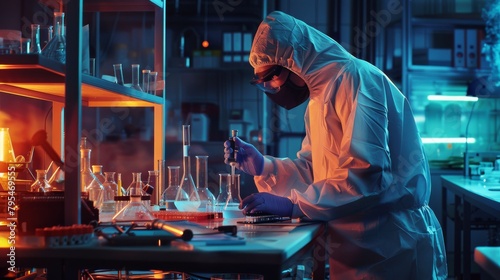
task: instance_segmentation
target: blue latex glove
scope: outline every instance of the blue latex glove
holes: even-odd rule
[[[246,142],[237,137],[235,139],[235,144],[238,150],[235,165],[235,167],[242,171],[246,173],[254,176],[262,174],[264,166],[264,157],[253,145]],[[233,151],[231,147],[231,143],[229,140],[224,142],[224,162],[229,165],[228,158],[232,155]]]
[[[284,217],[292,217],[293,205],[291,200],[285,197],[279,196],[264,192],[252,194],[243,199],[239,206],[243,211],[245,215],[258,212],[265,212],[263,213],[278,215]]]

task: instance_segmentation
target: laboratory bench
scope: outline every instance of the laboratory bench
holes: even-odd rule
[[[456,279],[461,274],[463,279],[471,279],[471,268],[473,251],[471,247],[471,231],[477,222],[471,219],[473,207],[482,211],[491,218],[480,222],[482,227],[500,227],[500,183],[496,185],[485,185],[479,180],[473,180],[462,175],[446,175],[442,177],[442,228],[446,237],[447,219],[447,208],[448,206],[447,195],[450,191],[454,196],[454,201],[453,208],[454,214],[453,239],[453,243],[455,255],[454,260],[454,275]],[[483,256],[483,250],[478,247],[475,253],[475,257]],[[459,252],[463,252],[461,257]],[[482,263],[478,264],[482,267]],[[491,251],[487,250],[488,254]]]
[[[236,222],[246,218],[230,218],[199,221],[176,221],[169,223],[175,228],[189,228],[194,234],[192,239],[172,238],[171,234],[158,228],[150,229],[140,227],[132,230],[133,236],[109,232],[113,227],[95,233],[88,243],[76,245],[54,246],[35,236],[21,236],[16,243],[15,252],[15,265],[22,268],[33,267],[46,269],[48,279],[77,279],[81,272],[85,270],[89,271],[102,269],[153,270],[208,274],[227,273],[250,273],[263,275],[265,279],[281,279],[283,271],[299,264],[307,265],[316,279],[324,279],[326,258],[324,248],[325,239],[324,235],[325,227],[323,223],[303,223],[297,220],[258,224],[242,224]],[[222,226],[236,226],[237,234],[221,232],[217,229]],[[0,261],[6,264],[6,254],[1,254]]]

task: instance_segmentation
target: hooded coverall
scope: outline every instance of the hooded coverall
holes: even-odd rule
[[[431,191],[431,181],[429,167],[411,109],[406,98],[382,71],[365,61],[355,58],[333,39],[301,21],[282,12],[276,11],[269,14],[259,27],[255,35],[249,59],[250,64],[255,68],[267,65],[281,65],[296,74],[304,80],[310,92],[310,97],[304,117],[306,134],[296,159],[265,156],[272,161],[274,171],[254,178],[258,190],[290,198],[293,204],[293,217],[327,222],[326,250],[330,267],[330,279],[447,279],[446,254],[441,226],[434,213],[428,205]]]

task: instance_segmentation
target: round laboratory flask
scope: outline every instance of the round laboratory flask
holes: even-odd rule
[[[101,184],[103,184],[106,179],[104,174],[103,173],[102,168],[104,167],[101,165],[91,165],[92,171]]]
[[[180,166],[168,166],[168,185],[162,194],[162,199],[163,199],[166,210],[176,210],[175,201],[178,192],[180,188]],[[185,200],[189,199],[186,192],[182,193]]]
[[[36,171],[37,177],[36,181],[32,184],[30,190],[33,192],[46,192],[51,191],[52,188],[47,179],[47,175],[46,170],[42,169],[37,169]]]
[[[201,202],[199,210],[209,212],[213,212],[216,199],[208,187],[208,156],[196,156],[196,169],[197,179],[196,184],[198,188],[198,192]]]
[[[190,142],[190,125],[183,125],[183,169],[184,169],[179,190],[178,191],[176,196],[175,203],[176,208],[180,211],[186,211],[188,212],[197,211],[201,203],[199,195],[191,173],[190,158],[189,154]],[[184,194],[185,193],[189,196],[186,198]]]
[[[141,200],[143,192],[142,187],[144,186],[140,180],[140,173],[135,173],[136,175],[139,174],[139,180],[135,180],[133,185],[129,186],[129,203],[117,213],[112,217],[112,222],[136,222],[134,223],[142,222],[146,222],[154,220],[155,218],[152,212],[143,204]]]

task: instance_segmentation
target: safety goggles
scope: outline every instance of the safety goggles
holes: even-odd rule
[[[274,94],[280,91],[281,87],[285,82],[288,77],[289,71],[283,71],[283,66],[277,66],[272,68],[265,72],[257,73],[254,77],[249,83],[256,86],[261,90],[265,92],[270,94]]]

